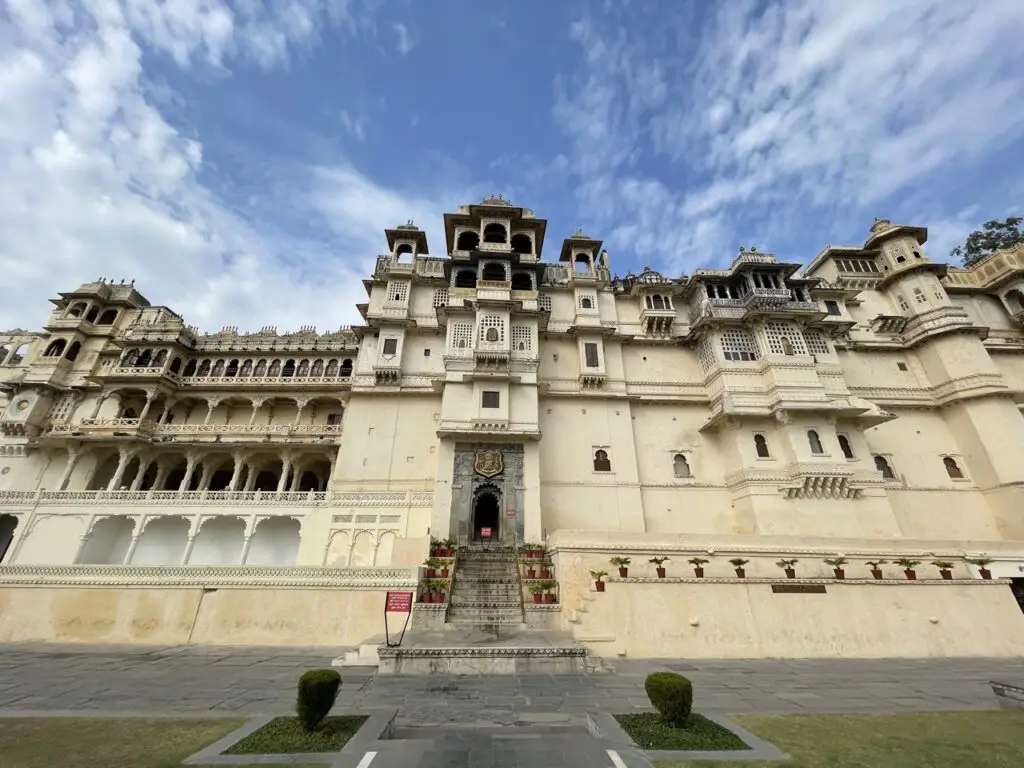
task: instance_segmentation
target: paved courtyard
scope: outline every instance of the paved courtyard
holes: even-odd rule
[[[427,768],[444,765],[487,766],[614,765],[601,744],[577,732],[584,712],[622,713],[650,709],[642,684],[648,672],[667,669],[682,673],[694,681],[696,710],[721,713],[874,712],[983,709],[998,708],[988,680],[1024,677],[1024,659],[834,660],[611,661],[614,671],[589,675],[465,677],[378,677],[371,668],[341,668],[343,682],[335,712],[399,710],[397,723],[408,734],[434,734],[434,741],[398,742],[375,758],[371,768]],[[119,715],[272,715],[293,713],[295,684],[302,671],[328,665],[341,651],[293,648],[255,648],[19,645],[0,645],[0,716],[72,714]],[[641,756],[624,751],[616,757],[629,768],[647,765]],[[552,736],[542,738],[521,727],[525,721],[546,724]],[[576,749],[584,749],[576,760],[566,757]],[[518,724],[514,732],[496,728]],[[444,732],[423,727],[445,725]]]

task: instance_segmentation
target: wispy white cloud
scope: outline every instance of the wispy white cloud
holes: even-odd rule
[[[342,110],[340,117],[341,122],[346,131],[359,142],[365,141],[365,119],[361,117],[354,117],[346,110]]]
[[[411,52],[416,45],[416,41],[407,26],[402,23],[394,23],[392,26],[395,36],[395,41],[396,47],[400,54],[404,56]]]
[[[319,171],[261,155],[258,165],[272,179],[250,198],[250,212],[219,196],[204,175],[203,138],[160,110],[174,98],[156,87],[147,70],[153,49],[185,70],[198,66],[272,68],[286,65],[294,52],[317,44],[321,30],[329,24],[353,34],[367,17],[345,1],[303,0],[287,3],[226,3],[219,0],[52,0],[8,0],[0,25],[0,158],[5,173],[0,195],[0,326],[39,327],[51,296],[98,277],[131,278],[154,303],[167,304],[207,330],[227,324],[253,328],[272,323],[287,329],[310,323],[329,328],[358,319],[353,305],[365,297],[360,281],[382,241],[380,226],[396,224],[408,217],[400,194],[384,213],[354,206],[329,227],[291,227],[290,221],[322,222],[323,212],[306,193]],[[332,176],[331,191],[339,199],[358,199],[374,186],[354,171]]]
[[[825,212],[826,219],[815,225],[823,239],[849,230],[851,217],[894,202],[895,196],[988,156],[1021,136],[1024,126],[1024,5],[1016,3],[863,0],[859,2],[738,0],[706,5],[698,20],[692,3],[678,15],[647,19],[650,24],[623,25],[617,16],[588,16],[573,25],[569,34],[580,46],[580,71],[556,82],[555,118],[572,145],[571,157],[580,206],[616,233],[611,245],[656,257],[675,270],[729,257],[738,243],[756,242],[779,225]],[[918,210],[915,215],[951,217],[955,212]]]

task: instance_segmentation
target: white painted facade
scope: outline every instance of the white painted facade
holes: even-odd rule
[[[668,279],[651,270],[616,278],[601,243],[577,232],[545,259],[546,221],[497,198],[445,215],[446,256],[430,256],[425,234],[410,224],[386,231],[388,247],[368,281],[363,325],[320,335],[313,330],[199,333],[169,308],[151,306],[132,285],[98,281],[59,295],[42,332],[13,331],[0,335],[0,549],[3,565],[416,567],[430,537],[474,537],[486,525],[504,540],[548,541],[559,559],[564,605],[588,585],[580,564],[607,568],[609,555],[669,552],[681,570],[687,557],[710,552],[716,564],[738,551],[770,575],[777,558],[796,551],[813,574],[829,570],[812,564],[839,551],[851,560],[936,554],[957,559],[958,578],[978,575],[962,558],[987,552],[997,579],[1024,577],[1024,248],[1001,253],[965,270],[934,263],[925,254],[926,230],[877,220],[863,246],[826,248],[805,267],[743,249],[728,268]],[[466,458],[490,447],[506,457],[502,482],[463,481]]]

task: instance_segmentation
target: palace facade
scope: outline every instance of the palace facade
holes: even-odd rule
[[[379,632],[382,590],[415,584],[431,538],[477,541],[486,528],[497,542],[543,542],[554,560],[561,601],[544,619],[607,655],[861,655],[1012,654],[1013,643],[979,638],[1024,630],[1014,597],[1024,563],[1024,247],[999,253],[965,270],[934,262],[925,254],[926,229],[877,220],[861,246],[827,246],[805,266],[742,247],[729,267],[668,278],[651,269],[616,278],[601,242],[578,232],[545,251],[546,221],[498,197],[445,214],[443,255],[430,255],[425,233],[410,223],[385,231],[388,249],[367,281],[362,324],[323,334],[315,330],[201,333],[170,308],[151,305],[135,285],[99,280],[59,294],[42,330],[0,334],[0,639],[353,643]],[[783,576],[775,561],[796,558],[799,582],[816,585],[834,578],[824,559],[846,558],[847,584],[828,593],[766,599],[753,591]],[[632,576],[596,595],[590,574],[616,555],[632,557]],[[919,584],[907,583],[894,559],[919,559]],[[828,638],[801,642],[801,621],[813,621]],[[655,579],[648,558],[668,557],[669,580]],[[952,580],[939,580],[932,559],[954,561]],[[886,578],[874,584],[866,563],[885,559]],[[729,559],[746,558],[747,581],[738,585]],[[708,559],[705,579],[692,578],[692,557]],[[991,583],[968,558],[990,557]]]

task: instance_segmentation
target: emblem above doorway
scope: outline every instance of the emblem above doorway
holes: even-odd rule
[[[503,463],[503,457],[501,452],[497,450],[483,450],[477,452],[475,456],[474,469],[477,473],[485,477],[492,478],[498,475],[502,474],[504,468]]]

